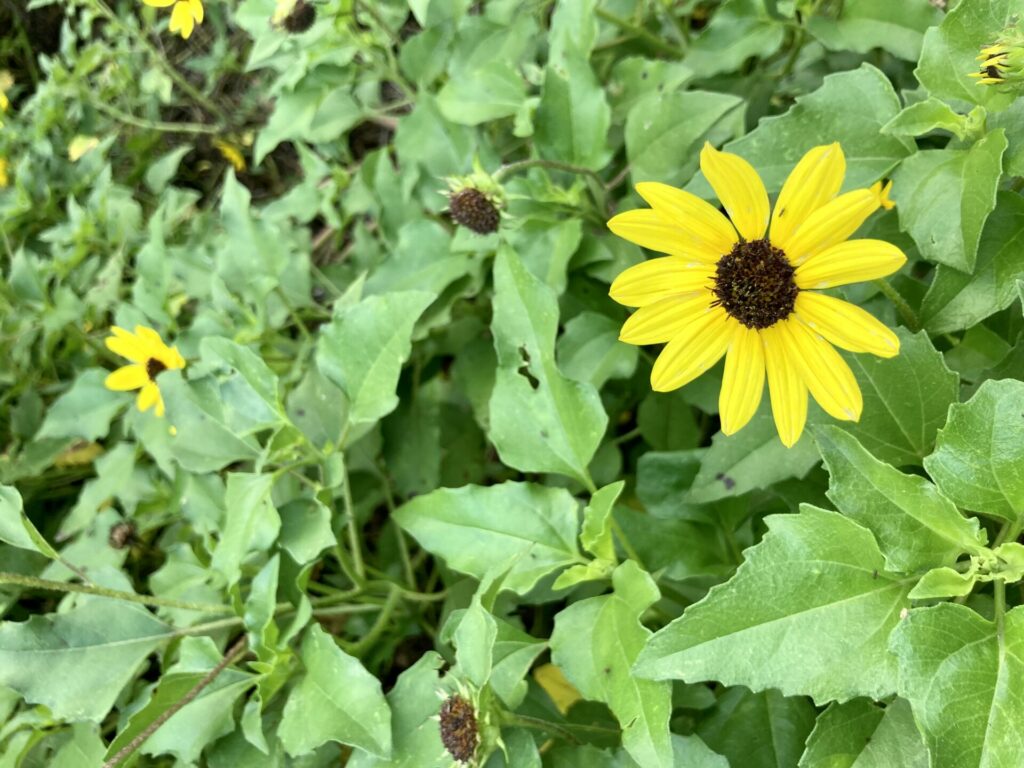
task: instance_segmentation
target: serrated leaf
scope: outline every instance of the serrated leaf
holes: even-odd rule
[[[1024,382],[1009,379],[985,381],[969,401],[950,407],[948,424],[939,433],[934,452],[925,459],[925,467],[943,493],[960,507],[1011,521],[1018,521],[1024,513]]]
[[[844,0],[836,19],[830,18],[825,14],[816,14],[807,19],[807,29],[830,50],[866,53],[875,48],[881,48],[896,56],[909,61],[917,61],[923,42],[923,34],[931,26],[939,23],[944,18],[940,10],[926,0],[907,0],[898,4],[885,0]]]
[[[745,560],[728,583],[714,587],[703,600],[687,609],[682,616],[655,634],[636,663],[636,674],[654,679],[717,680],[728,685],[744,685],[756,691],[775,686],[787,695],[810,695],[817,703],[863,696],[881,698],[893,693],[895,664],[886,652],[888,634],[897,621],[901,606],[908,606],[909,584],[885,572],[883,556],[870,532],[842,515],[804,505],[798,515],[774,515],[764,519],[770,529],[760,543],[746,553]]]
[[[623,746],[641,766],[673,766],[673,758],[668,725],[671,708],[671,688],[669,684],[637,679],[631,673],[632,666],[651,633],[639,623],[639,617],[660,595],[652,578],[632,561],[627,561],[613,573],[614,594],[579,601],[564,609],[555,618],[555,627],[551,637],[552,660],[585,698],[606,703],[618,719],[623,729]]]
[[[449,567],[481,580],[488,573],[512,564],[502,586],[519,594],[529,591],[540,578],[565,566],[582,561],[576,542],[578,525],[577,504],[567,490],[524,483],[507,482],[490,487],[468,486],[456,489],[443,488],[413,499],[395,512],[393,519],[428,551],[445,559]]]
[[[998,195],[996,207],[988,218],[979,243],[977,260],[972,274],[968,275],[954,269],[940,265],[921,306],[920,320],[931,333],[943,333],[967,328],[1010,305],[1017,297],[1015,281],[1024,278],[1024,199],[1018,194],[1003,192]]]
[[[359,660],[342,651],[331,636],[315,623],[306,632],[300,654],[306,672],[289,694],[277,734],[289,755],[296,756],[303,755],[330,741],[352,745],[383,759],[390,759],[392,746],[391,711],[383,695],[380,682],[363,667]]]
[[[896,572],[911,572],[953,564],[964,553],[979,554],[985,541],[977,520],[965,518],[951,501],[944,496],[926,478],[902,473],[891,466],[877,460],[857,442],[856,438],[836,427],[824,426],[816,429],[816,438],[831,479],[828,497],[842,513],[872,531],[886,560],[887,569]]]
[[[763,119],[755,129],[741,138],[727,144],[724,149],[740,155],[755,167],[770,193],[778,192],[787,176],[805,152],[813,147],[840,140],[848,166],[842,189],[847,190],[868,186],[887,174],[900,160],[915,151],[913,142],[905,138],[880,136],[880,129],[900,111],[900,102],[888,78],[879,70],[864,63],[859,69],[828,75],[816,91],[796,99],[796,103],[784,115]],[[686,188],[705,197],[712,197],[712,192],[701,174]]]
[[[929,96],[928,99],[910,104],[881,128],[881,132],[887,135],[914,137],[939,129],[949,131],[961,139],[965,138],[967,116],[956,113],[947,103]]]
[[[763,4],[755,0],[729,0],[716,10],[706,28],[695,41],[686,58],[686,64],[692,68],[698,77],[705,77],[738,69],[746,61],[753,56],[767,57],[774,53],[782,43],[785,35],[784,27],[766,13]]]
[[[945,422],[949,405],[957,401],[959,394],[958,376],[947,367],[942,355],[934,347],[926,333],[912,334],[900,327],[897,331],[901,344],[900,355],[886,359],[864,354],[847,357],[863,392],[864,405],[861,420],[845,427],[874,456],[897,467],[919,463],[933,448],[936,432]]]
[[[79,374],[70,388],[55,401],[47,411],[45,419],[37,434],[39,438],[75,437],[90,441],[98,440],[107,436],[111,422],[127,403],[124,395],[107,389],[103,382],[109,372],[105,370],[89,369]]]
[[[222,337],[207,337],[199,344],[202,358],[212,358],[227,366],[242,379],[251,391],[273,412],[280,415],[283,411],[278,393],[278,378],[262,359],[251,350]]]
[[[806,750],[800,759],[799,768],[892,768],[894,759],[899,759],[900,768],[929,768],[929,757],[921,736],[918,731],[909,705],[904,699],[896,699],[884,709],[862,698],[842,704],[832,704],[820,715],[808,740]]]
[[[558,369],[554,359],[554,345],[558,321],[558,306],[552,291],[533,276],[509,247],[499,249],[495,264],[495,292],[492,328],[499,365],[490,402],[490,435],[504,463],[521,471],[556,472],[576,479],[585,485],[591,484],[587,467],[604,433],[607,416],[594,386],[567,379]]]
[[[106,716],[121,690],[136,674],[138,665],[164,641],[172,636],[171,628],[138,605],[101,598],[90,598],[67,613],[33,616],[23,623],[5,622],[0,625],[0,684],[17,690],[28,702],[45,704],[56,718],[72,721],[87,720],[98,722]]]
[[[373,422],[395,409],[399,401],[395,393],[402,364],[410,353],[413,325],[434,298],[434,294],[423,291],[404,291],[366,297],[354,305],[338,306],[330,324],[323,327],[317,346],[317,362],[321,372],[345,391],[349,401],[349,421],[353,424]]]
[[[602,488],[592,495],[590,502],[584,509],[582,529],[580,538],[584,549],[599,558],[614,562],[616,558],[611,528],[613,507],[625,486],[625,481],[618,481]]]
[[[891,649],[899,661],[899,694],[910,702],[917,722],[924,734],[933,765],[979,768],[990,766],[1014,766],[1024,764],[1024,742],[1021,738],[1019,724],[1024,716],[1024,608],[1018,607],[1006,613],[1001,628],[966,606],[950,603],[941,603],[932,607],[913,610],[898,626],[892,637]]]
[[[912,236],[923,258],[969,273],[973,271],[984,223],[996,205],[996,194],[1002,173],[1002,158],[1007,146],[1005,133],[1001,129],[990,133],[967,150],[949,149],[922,150],[903,161],[893,177],[893,198],[896,202],[901,228]]]

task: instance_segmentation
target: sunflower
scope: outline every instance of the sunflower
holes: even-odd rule
[[[878,278],[896,272],[907,260],[900,249],[884,241],[869,239],[847,240],[876,209],[894,207],[883,184],[838,195],[845,173],[845,159],[839,143],[815,147],[805,154],[785,181],[771,216],[767,192],[758,174],[744,158],[704,145],[699,166],[730,218],[697,196],[662,183],[637,183],[636,190],[652,208],[628,211],[612,218],[607,225],[616,235],[667,256],[630,267],[613,281],[609,295],[620,304],[640,308],[625,321],[619,339],[635,345],[666,343],[653,366],[650,383],[655,391],[671,391],[695,379],[726,356],[719,403],[722,432],[731,435],[747,424],[759,406],[767,377],[775,423],[782,442],[789,447],[798,441],[806,421],[808,391],[828,414],[840,420],[859,420],[862,408],[862,395],[852,371],[833,346],[890,358],[899,352],[899,338],[866,311],[818,290]]]
[[[107,388],[118,391],[140,390],[137,399],[137,405],[140,411],[146,411],[155,405],[155,413],[159,418],[165,414],[164,403],[156,380],[158,375],[167,370],[183,369],[186,362],[176,347],[168,347],[157,332],[147,327],[136,325],[134,334],[120,327],[112,327],[112,335],[105,340],[108,349],[130,360],[132,364],[121,367],[107,376],[104,383]]]
[[[204,10],[201,0],[143,0],[148,6],[164,8],[173,5],[169,27],[170,33],[179,33],[183,39],[188,39],[192,33],[195,24],[202,23],[204,16]]]

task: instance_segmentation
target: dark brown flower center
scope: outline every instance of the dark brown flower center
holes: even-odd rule
[[[500,214],[493,201],[481,191],[473,187],[466,187],[461,190],[452,194],[449,200],[449,211],[452,218],[456,223],[482,235],[490,234],[498,231],[500,223]]]
[[[155,381],[157,375],[161,373],[167,369],[167,366],[161,361],[155,358],[149,358],[146,362],[146,373],[151,381]]]
[[[457,761],[467,763],[472,762],[478,743],[478,727],[473,705],[461,696],[452,695],[442,703],[439,714],[441,738],[443,744],[451,756]]]
[[[748,328],[759,329],[766,328],[787,317],[793,310],[798,288],[794,280],[794,269],[782,251],[763,239],[754,241],[737,243],[729,254],[724,255],[718,262],[712,290],[716,297],[714,305],[722,306],[728,313]]]

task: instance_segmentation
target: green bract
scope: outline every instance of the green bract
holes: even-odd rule
[[[1024,157],[1024,0],[244,0],[165,3],[161,9],[136,0],[0,3],[0,768],[674,768],[1018,768],[1024,764]],[[793,309],[800,291],[818,290],[799,351],[830,335],[850,371],[823,352],[785,385],[743,389],[737,360],[768,360],[762,337],[673,392],[651,391],[656,348],[619,341],[632,307],[685,301],[667,287],[677,278],[696,293],[724,281],[732,308],[765,281],[737,264],[754,252],[774,267]],[[799,230],[835,188],[861,202],[825,222],[844,245],[846,262],[811,264],[815,281],[795,282],[788,263],[716,226],[718,208],[748,232],[763,232],[761,211],[813,260],[830,246]],[[790,449],[780,441],[768,390],[789,393],[795,419],[813,378],[805,429]],[[736,435],[721,431],[722,377],[751,404]],[[628,269],[663,256],[633,243],[674,247],[674,257],[632,271],[613,302],[609,286]],[[873,315],[874,347],[838,323]],[[655,315],[622,337],[642,341],[671,324]],[[804,184],[774,205],[787,177],[805,155]],[[770,196],[749,194],[737,156],[748,162]],[[718,273],[723,241],[736,250],[730,281]],[[842,227],[857,207],[874,212],[852,233]],[[690,345],[701,355],[726,337],[713,335]]]

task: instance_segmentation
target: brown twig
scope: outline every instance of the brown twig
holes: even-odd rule
[[[115,768],[130,756],[154,733],[175,714],[192,701],[207,687],[229,666],[241,657],[246,651],[247,638],[243,635],[228,651],[220,662],[186,694],[177,702],[162,713],[148,726],[109,760],[103,764],[102,768]]]

